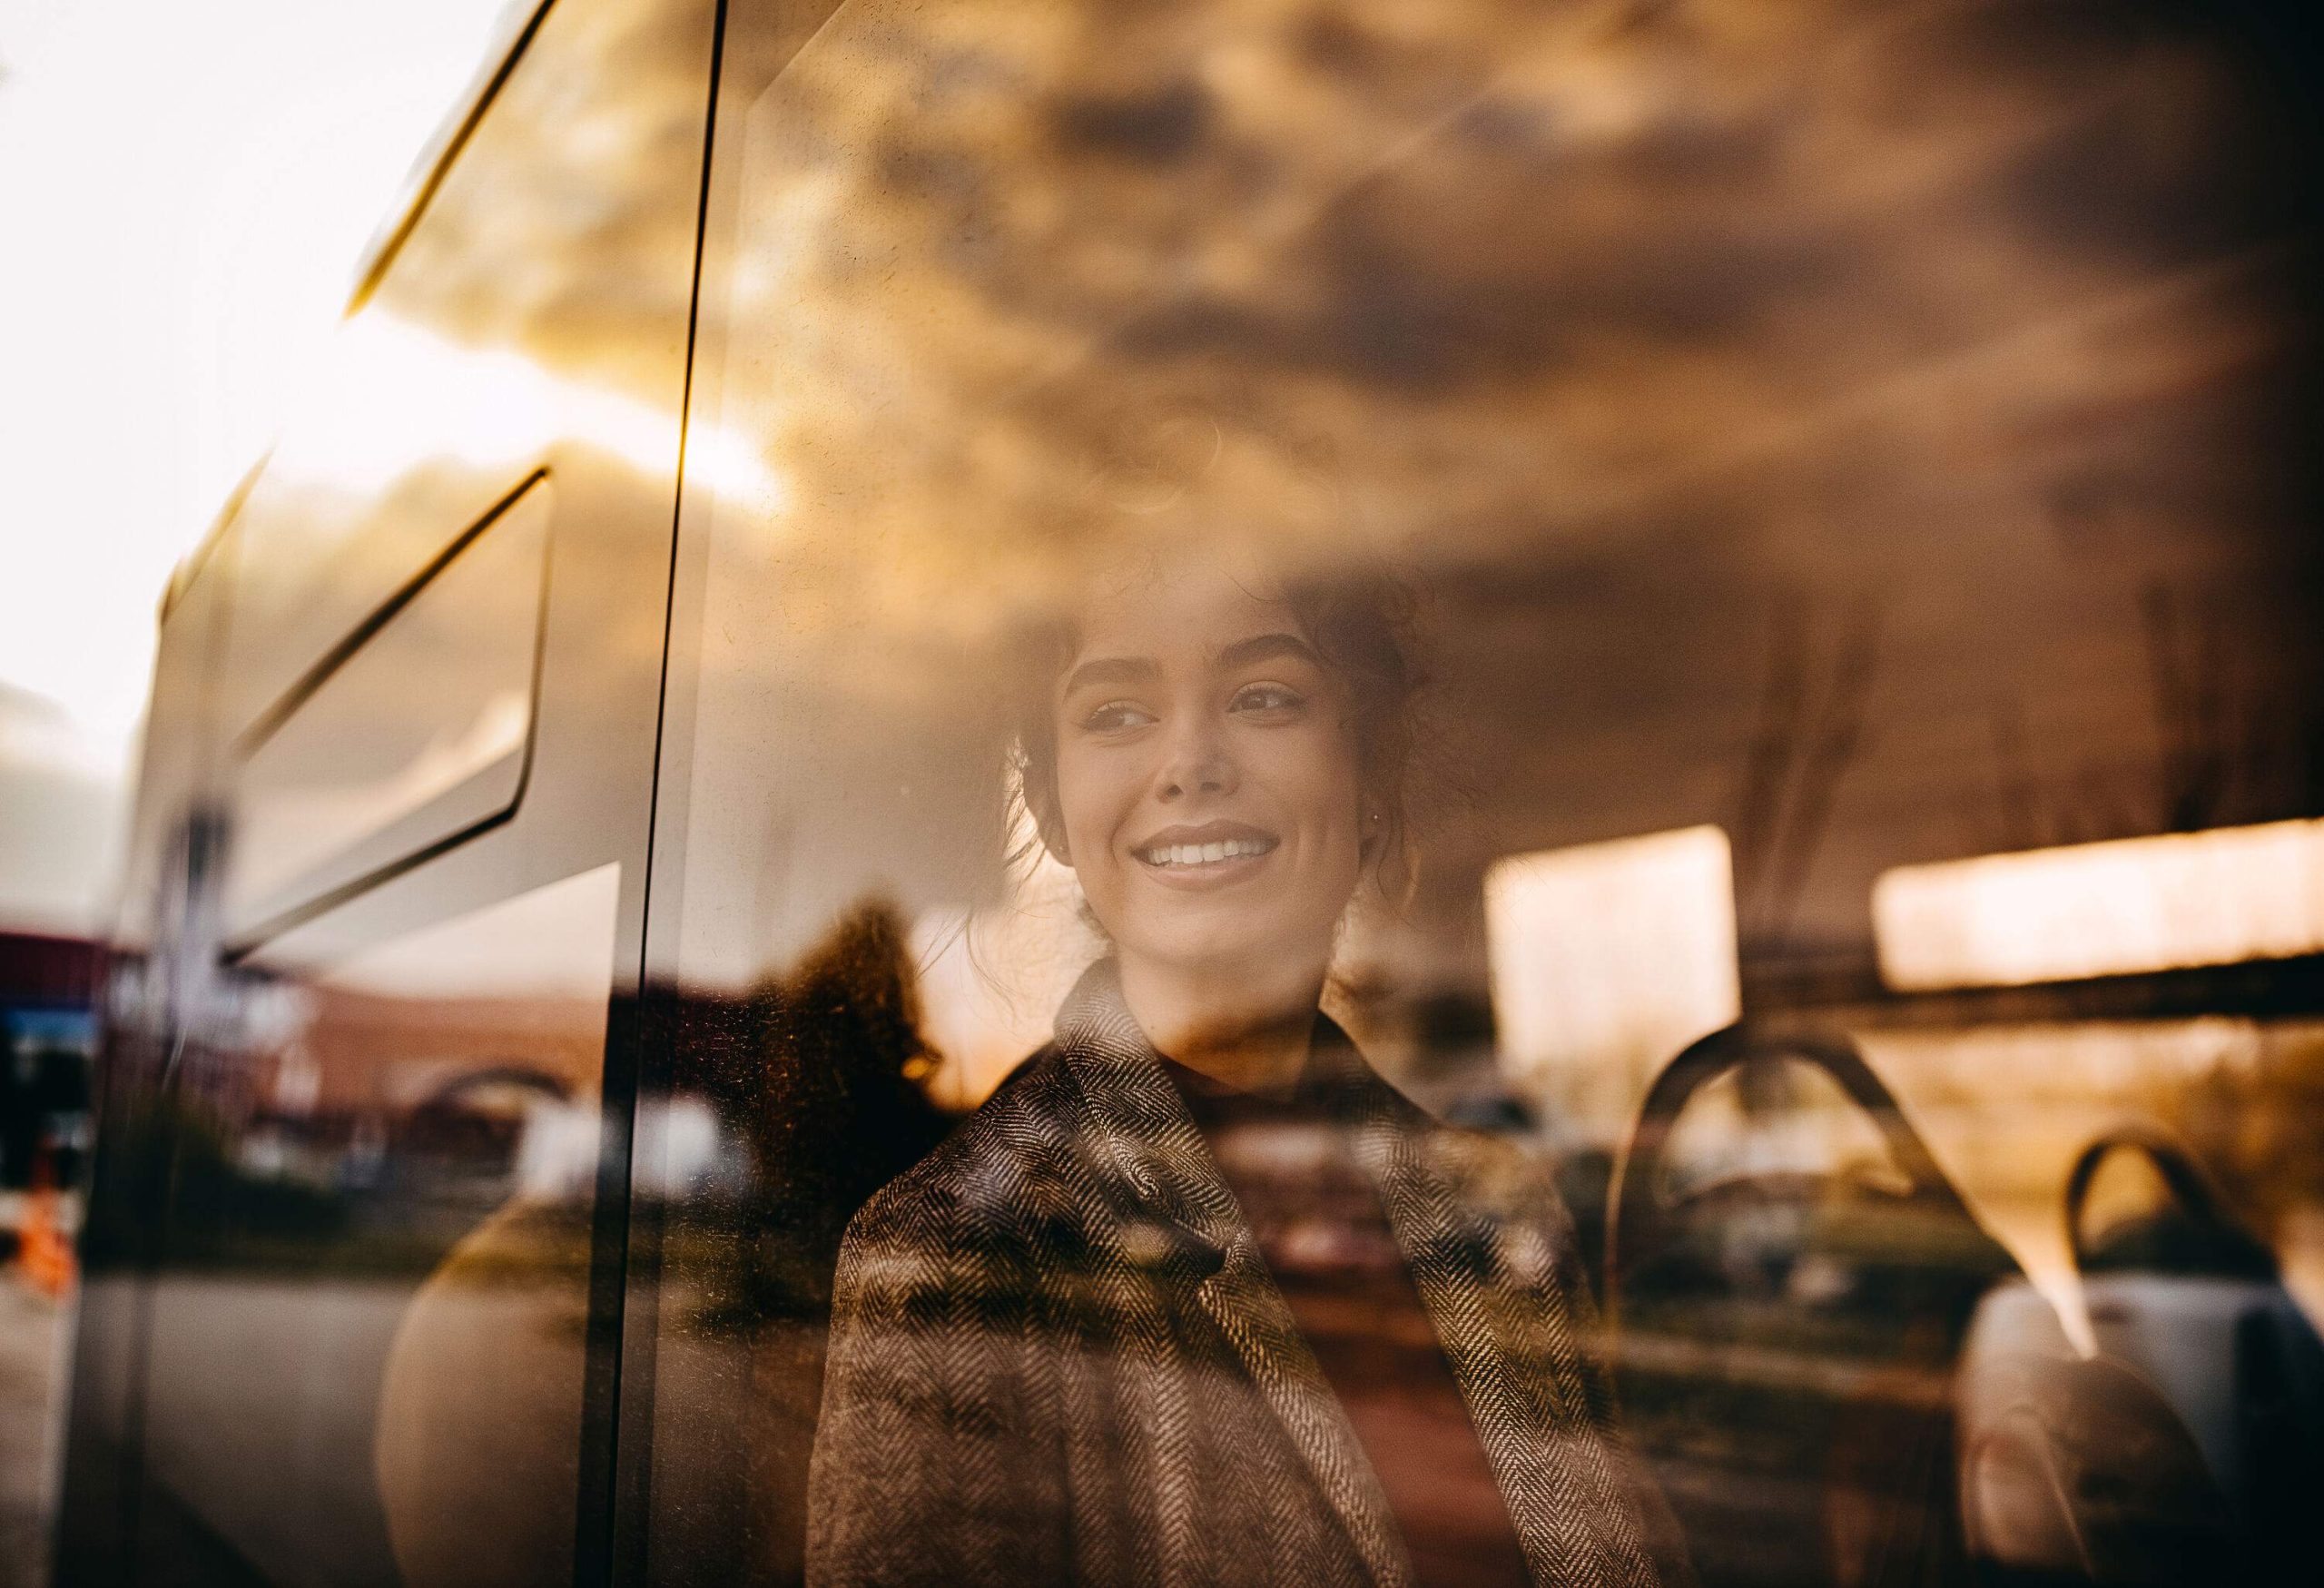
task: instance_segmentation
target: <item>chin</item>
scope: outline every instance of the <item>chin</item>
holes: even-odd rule
[[[1277,953],[1268,945],[1244,940],[1208,940],[1173,943],[1152,955],[1155,962],[1168,966],[1182,976],[1213,981],[1224,981],[1263,979],[1276,969]]]
[[[1305,922],[1275,927],[1241,921],[1231,931],[1198,930],[1160,934],[1137,947],[1156,963],[1169,965],[1181,975],[1259,990],[1276,982],[1303,987],[1329,959],[1331,940],[1329,932],[1319,934]]]

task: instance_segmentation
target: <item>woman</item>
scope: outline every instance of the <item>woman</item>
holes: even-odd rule
[[[1397,862],[1411,679],[1384,587],[1305,588],[1230,556],[1152,561],[1090,589],[1021,735],[1023,793],[1045,846],[1073,871],[1112,952],[1083,977],[1058,1015],[1055,1037],[934,1154],[878,1194],[849,1228],[836,1282],[828,1376],[810,1486],[809,1579],[818,1583],[1381,1583],[1524,1582],[1650,1585],[1684,1570],[1612,1423],[1569,1221],[1541,1173],[1502,1143],[1440,1128],[1377,1079],[1319,1007],[1339,925],[1361,883]]]

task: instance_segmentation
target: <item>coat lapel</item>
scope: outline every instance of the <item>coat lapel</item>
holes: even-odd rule
[[[1058,1048],[1090,1107],[1092,1129],[1100,1151],[1140,1211],[1167,1218],[1189,1236],[1190,1276],[1216,1264],[1196,1287],[1198,1301],[1225,1335],[1312,1475],[1376,1583],[1384,1588],[1403,1588],[1412,1581],[1409,1562],[1376,1475],[1275,1285],[1201,1134],[1146,1040],[1120,1001],[1110,962],[1102,962],[1085,976],[1059,1014]]]
[[[1634,1501],[1618,1465],[1607,1395],[1586,1355],[1587,1300],[1571,1296],[1555,1244],[1571,1238],[1554,1205],[1516,1189],[1539,1179],[1530,1165],[1490,1186],[1447,1145],[1452,1139],[1365,1069],[1343,1034],[1326,1021],[1318,1060],[1337,1069],[1333,1089],[1456,1380],[1536,1581],[1547,1583],[1651,1588],[1659,1582]],[[1126,1008],[1108,961],[1088,972],[1059,1013],[1058,1046],[1089,1106],[1091,1133],[1135,1214],[1163,1218],[1183,1234],[1177,1260],[1283,1426],[1377,1583],[1396,1588],[1411,1583],[1410,1562],[1377,1476],[1297,1326],[1190,1114]]]
[[[1511,1208],[1439,1157],[1444,1135],[1369,1073],[1350,1088],[1359,1159],[1379,1189],[1390,1223],[1453,1374],[1537,1582],[1648,1588],[1658,1582],[1631,1495],[1617,1466],[1607,1398],[1583,1356],[1581,1308],[1561,1282],[1552,1241],[1570,1238],[1548,1208]]]

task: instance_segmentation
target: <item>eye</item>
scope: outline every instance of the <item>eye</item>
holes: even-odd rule
[[[1305,696],[1286,686],[1270,682],[1262,682],[1246,686],[1237,691],[1230,703],[1229,710],[1237,714],[1278,716],[1295,713],[1306,704]]]
[[[1084,731],[1101,734],[1118,732],[1150,724],[1157,719],[1142,707],[1129,701],[1109,701],[1082,715],[1080,725]]]

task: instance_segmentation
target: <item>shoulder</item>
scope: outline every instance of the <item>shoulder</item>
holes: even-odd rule
[[[897,1243],[953,1242],[980,1245],[1006,1238],[1041,1200],[1038,1188],[1051,1178],[1056,1151],[1069,1139],[1075,1095],[1059,1053],[1045,1046],[1022,1063],[1000,1088],[923,1159],[878,1191],[850,1223],[846,1238],[849,1247]]]
[[[1514,1276],[1533,1283],[1550,1279],[1571,1288],[1584,1285],[1581,1248],[1572,1216],[1559,1190],[1556,1162],[1548,1151],[1525,1137],[1443,1121],[1383,1083],[1393,1099],[1381,1104],[1382,1115],[1409,1143],[1417,1163],[1423,1165],[1464,1217],[1481,1219],[1496,1233],[1496,1244]]]
[[[1552,1170],[1547,1157],[1521,1137],[1448,1121],[1424,1109],[1383,1076],[1354,1049],[1344,1073],[1354,1089],[1353,1113],[1375,1122],[1401,1139],[1466,1199],[1499,1203],[1513,1197],[1521,1200],[1545,1190],[1554,1198]]]
[[[1536,1209],[1546,1201],[1562,1212],[1562,1203],[1556,1191],[1554,1166],[1549,1155],[1534,1143],[1511,1134],[1443,1122],[1407,1103],[1419,1122],[1413,1127],[1432,1163],[1463,1192],[1465,1200],[1480,1208],[1512,1213]]]
[[[1558,1161],[1552,1152],[1529,1135],[1431,1121],[1425,1132],[1428,1149],[1442,1175],[1457,1185],[1466,1204],[1505,1219],[1522,1219],[1544,1224],[1562,1240],[1571,1233],[1572,1218],[1559,1189]]]

